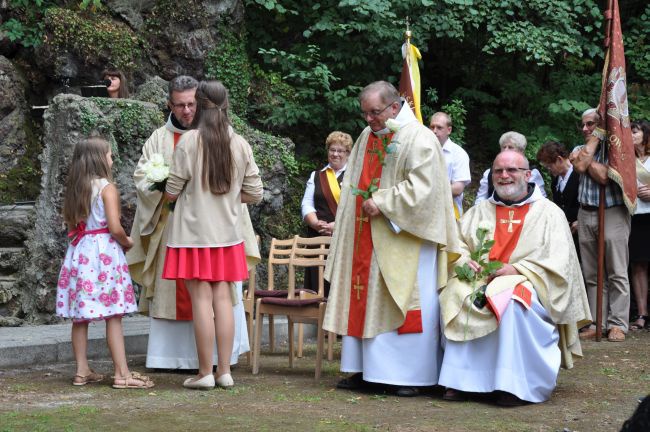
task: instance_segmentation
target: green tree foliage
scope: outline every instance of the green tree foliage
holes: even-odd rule
[[[241,116],[245,116],[248,110],[248,94],[250,86],[251,76],[251,67],[248,60],[245,43],[245,38],[242,38],[224,25],[221,25],[219,34],[221,38],[219,42],[208,54],[204,66],[206,79],[216,79],[223,82],[229,92],[229,99],[233,110]]]
[[[304,142],[319,141],[306,135],[306,129],[314,137],[321,137],[336,127],[356,135],[363,124],[355,115],[358,108],[355,98],[359,88],[374,80],[385,79],[397,84],[401,65],[401,47],[406,16],[410,19],[413,41],[422,52],[421,73],[425,115],[441,109],[463,108],[462,126],[466,127],[464,139],[471,157],[486,163],[496,154],[498,136],[508,130],[519,130],[530,139],[529,158],[546,139],[557,139],[571,146],[581,139],[575,125],[582,110],[598,102],[603,55],[603,1],[589,0],[404,0],[328,0],[307,2],[296,0],[245,0],[250,54],[262,63],[265,73],[277,73],[282,83],[294,89],[291,101],[280,97],[282,108],[273,112],[271,123],[276,127],[293,127],[288,132],[299,130]],[[650,33],[650,7],[642,0],[621,1],[621,13],[627,49],[630,107],[633,117],[650,118],[649,88],[645,82],[650,71],[650,54],[646,46]],[[332,99],[332,94],[345,95],[341,100]]]

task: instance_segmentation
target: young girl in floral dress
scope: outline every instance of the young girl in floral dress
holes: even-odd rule
[[[87,356],[88,326],[90,321],[105,320],[107,341],[114,365],[113,388],[151,388],[154,384],[148,377],[129,371],[126,359],[121,319],[123,315],[137,310],[135,295],[123,249],[129,249],[133,243],[120,224],[120,208],[119,193],[111,180],[112,157],[109,142],[99,138],[89,138],[78,143],[74,150],[67,180],[63,209],[63,216],[69,229],[68,236],[71,240],[60,272],[56,300],[56,311],[59,316],[72,319],[71,339],[77,367],[72,384],[78,386],[103,380],[103,376],[93,371],[89,366]]]
[[[170,225],[163,274],[164,279],[184,279],[190,295],[199,366],[198,376],[185,380],[184,387],[196,389],[209,389],[215,386],[228,387],[234,385],[230,372],[230,361],[233,345],[234,330],[232,282],[241,281],[248,277],[241,226],[242,203],[259,202],[262,198],[263,188],[258,168],[255,163],[250,145],[232,129],[227,115],[228,101],[226,88],[218,81],[200,82],[196,93],[197,109],[194,123],[198,129],[184,133],[174,152],[166,187],[166,198],[176,202]],[[216,339],[218,353],[217,378],[212,374],[213,360],[213,347]]]

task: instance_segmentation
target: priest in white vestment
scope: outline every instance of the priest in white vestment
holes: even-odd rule
[[[140,312],[151,316],[146,363],[146,368],[177,369],[198,369],[198,364],[189,294],[181,281],[166,280],[161,277],[167,242],[167,224],[169,209],[161,191],[150,189],[151,184],[146,178],[144,167],[157,153],[169,164],[175,147],[180,138],[191,126],[196,110],[195,94],[198,83],[195,79],[187,76],[178,76],[169,83],[168,103],[171,113],[166,124],[155,131],[143,146],[142,155],[134,173],[137,196],[137,207],[131,234],[135,246],[126,254],[132,277],[141,287],[139,306]],[[249,351],[249,341],[242,300],[241,282],[237,282],[235,290],[240,302],[234,305],[235,333],[231,364],[236,364],[240,355]],[[247,209],[243,222],[247,260],[249,267],[260,261],[260,255]],[[218,354],[215,347],[214,361],[216,365]]]
[[[325,274],[331,285],[323,329],[343,335],[341,371],[354,373],[340,382],[338,388],[358,389],[370,383],[387,384],[398,396],[416,396],[419,391],[417,387],[437,384],[441,358],[439,312],[437,290],[446,280],[446,252],[459,252],[457,228],[453,212],[450,186],[440,146],[433,132],[419,123],[407,103],[402,102],[396,89],[389,82],[379,81],[365,87],[359,98],[363,117],[368,124],[352,149],[343,181],[335,228]]]
[[[505,264],[489,278],[483,302],[472,296],[473,286],[453,276],[439,296],[446,343],[439,384],[448,387],[443,398],[449,400],[463,400],[467,398],[465,392],[494,393],[497,404],[513,407],[528,402],[536,403],[548,400],[555,386],[560,366],[572,368],[574,357],[582,357],[578,329],[592,320],[572,236],[562,210],[544,197],[530,180],[531,175],[528,162],[520,152],[504,151],[497,156],[492,169],[495,192],[489,199],[471,208],[459,221],[463,256],[454,264],[460,266],[466,262],[474,271],[479,270],[478,263],[468,256],[478,248],[477,227],[488,229],[488,237],[495,240],[489,255],[490,261],[500,261]]]

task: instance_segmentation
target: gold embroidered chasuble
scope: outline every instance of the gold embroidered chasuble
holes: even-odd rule
[[[379,190],[373,193],[372,197],[382,214],[370,218],[373,247],[366,293],[367,301],[362,337],[369,338],[398,328],[403,324],[408,310],[419,307],[417,284],[417,274],[420,248],[424,240],[438,245],[438,286],[445,286],[447,271],[447,252],[459,252],[457,229],[452,206],[451,192],[441,148],[434,134],[415,120],[403,125],[393,136],[394,151],[386,155],[385,164],[382,169]],[[371,129],[367,127],[356,141],[349,158],[343,182],[330,253],[324,275],[331,285],[323,329],[347,336],[351,292],[353,284],[352,269],[354,246],[356,196],[351,193],[351,187],[358,184]],[[390,220],[402,230],[398,234],[391,228]]]
[[[521,234],[508,262],[518,270],[521,276],[506,276],[495,278],[487,291],[498,291],[502,283],[516,285],[522,282],[536,291],[539,300],[559,330],[563,367],[572,368],[574,356],[583,356],[577,330],[592,320],[578,260],[569,228],[562,210],[550,201],[540,196],[530,206],[524,218]],[[498,323],[493,313],[486,307],[479,309],[468,299],[473,289],[468,283],[460,281],[451,271],[447,286],[440,294],[440,305],[445,337],[460,342],[479,338],[496,330]],[[462,256],[454,265],[461,265],[469,260],[470,251],[477,249],[476,231],[480,222],[486,222],[492,226],[489,237],[493,238],[496,224],[513,222],[506,219],[497,220],[495,203],[485,200],[467,211],[460,220],[461,245],[463,250]],[[509,307],[515,307],[513,302]]]

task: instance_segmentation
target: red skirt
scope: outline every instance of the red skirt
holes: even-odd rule
[[[167,247],[162,277],[168,279],[197,280],[211,282],[225,281],[230,282],[242,281],[248,279],[248,273],[244,246],[243,242],[234,246],[203,248],[175,248]]]

